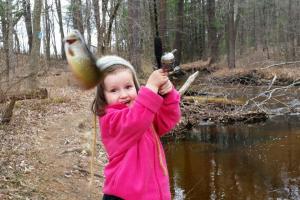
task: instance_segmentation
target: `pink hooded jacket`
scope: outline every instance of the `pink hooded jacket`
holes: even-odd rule
[[[141,87],[135,100],[134,104],[130,108],[123,104],[114,104],[106,107],[106,114],[100,118],[100,125],[102,141],[108,154],[109,163],[106,166],[104,171],[105,179],[103,191],[105,194],[114,195],[127,200],[167,200],[171,199],[169,180],[166,164],[165,156],[162,145],[158,137],[163,135],[172,129],[180,119],[180,97],[178,92],[174,89],[163,98],[145,87]]]

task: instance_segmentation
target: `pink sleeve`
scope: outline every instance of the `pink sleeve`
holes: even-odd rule
[[[102,139],[106,146],[109,155],[114,155],[128,149],[132,145],[137,142],[140,138],[150,126],[153,122],[154,117],[163,103],[163,98],[153,92],[146,87],[142,87],[139,91],[138,95],[132,107],[114,111],[110,112],[105,115],[100,119]]]
[[[180,97],[179,92],[174,89],[164,97],[164,99],[163,103],[158,112],[154,120],[154,125],[159,136],[161,136],[165,134],[175,127],[175,126],[179,121],[181,117],[180,104]]]

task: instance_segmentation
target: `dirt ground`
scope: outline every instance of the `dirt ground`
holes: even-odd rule
[[[103,174],[102,170],[106,160],[106,156],[99,140],[98,129],[97,132],[97,153],[94,165],[94,170],[95,176],[91,183],[90,168],[92,138],[94,119],[92,114],[90,108],[94,95],[94,90],[84,91],[69,83],[73,82],[68,75],[54,77],[45,77],[41,79],[43,86],[47,87],[49,94],[49,98],[42,100],[31,100],[17,101],[14,111],[13,117],[9,125],[0,127],[1,146],[0,167],[0,199],[45,199],[70,200],[101,199],[102,195]]]

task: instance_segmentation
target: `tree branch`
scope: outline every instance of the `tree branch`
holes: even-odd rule
[[[248,100],[247,101],[243,106],[241,110],[242,110],[248,105],[252,102],[260,109],[267,113],[262,107],[263,104],[267,101],[271,99],[274,92],[282,90],[285,90],[290,88],[296,85],[299,85],[300,83],[300,78],[293,83],[287,86],[275,88],[271,90],[269,89],[252,98]],[[255,101],[255,100],[260,97],[266,97],[266,99],[265,99],[259,103]],[[274,80],[275,76],[273,79]],[[269,87],[270,89],[270,86]]]
[[[184,95],[184,94],[188,88],[194,81],[199,74],[199,71],[196,72],[189,76],[187,80],[179,90],[179,92],[181,96]]]
[[[259,69],[267,69],[273,67],[284,65],[286,65],[300,63],[300,61],[294,61],[290,62],[285,62],[273,64],[265,67]]]

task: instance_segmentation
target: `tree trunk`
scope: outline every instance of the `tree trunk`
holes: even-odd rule
[[[253,22],[252,37],[252,44],[254,47],[256,51],[257,49],[257,40],[256,25],[256,0],[254,0],[253,11]]]
[[[298,10],[297,14],[296,15],[296,26],[297,42],[297,46],[300,47],[300,11],[299,13],[300,7],[300,2],[299,0],[297,1],[296,10]]]
[[[86,24],[87,36],[87,44],[90,49],[91,46],[91,21],[90,23],[91,17],[91,4],[90,0],[86,0],[86,7],[85,20]]]
[[[205,47],[206,33],[205,35],[206,30],[205,26],[206,22],[205,17],[205,10],[206,12],[204,0],[200,0],[200,10],[199,8],[200,13],[200,17],[199,32],[200,32],[199,39],[199,58],[203,58],[205,55],[206,54],[205,51],[206,48]]]
[[[237,7],[237,14],[236,12],[234,19],[235,17],[234,34],[235,41],[237,38],[237,34],[239,33],[240,51],[240,55],[242,55],[244,46],[244,37],[245,39],[244,32],[244,27],[245,23],[242,23],[240,24],[241,15],[244,4],[245,3],[244,0],[240,0]],[[239,28],[239,32],[238,30]]]
[[[33,17],[33,39],[32,48],[30,56],[28,73],[28,77],[25,84],[25,89],[33,90],[37,88],[38,88],[38,83],[36,78],[38,71],[39,64],[40,46],[40,39],[41,29],[40,24],[41,18],[42,0],[35,0],[34,4]]]
[[[239,53],[241,56],[244,52],[245,42],[245,30],[243,22],[240,26],[239,32],[238,33],[239,49]]]
[[[153,37],[154,38],[156,33],[155,26],[155,19],[154,6],[157,6],[153,4],[156,4],[156,0],[151,0],[151,2],[150,0],[148,4],[149,8],[149,16],[150,20],[151,34]]]
[[[208,34],[208,56],[212,58],[212,62],[215,62],[217,59],[217,47],[218,49],[217,42],[217,31],[216,26],[215,7],[215,0],[208,0],[207,5],[208,26],[208,30],[207,28]]]
[[[270,59],[269,51],[268,46],[268,41],[267,30],[269,27],[267,25],[267,17],[268,19],[267,12],[267,6],[265,0],[263,3],[262,12],[260,17],[261,19],[261,23],[262,23],[260,28],[261,30],[261,39],[263,47],[263,51],[266,51],[267,53],[267,59]]]
[[[189,12],[189,19],[190,31],[189,35],[190,37],[189,46],[185,47],[186,48],[190,48],[190,52],[187,55],[188,60],[190,60],[194,61],[195,56],[198,52],[196,51],[198,39],[198,34],[197,29],[198,23],[199,25],[198,19],[194,19],[194,17],[198,17],[196,11],[197,2],[195,0],[191,0],[191,2],[189,6],[190,11]]]
[[[7,17],[8,23],[8,47],[7,56],[8,66],[7,64],[8,70],[11,70],[12,74],[15,74],[15,68],[16,66],[15,59],[13,55],[14,46],[13,31],[14,30],[13,27],[14,27],[13,22],[13,6],[11,1],[9,0],[7,0],[9,6],[7,11],[8,13]],[[10,76],[11,74],[9,73],[9,79],[13,78],[11,77]]]
[[[235,68],[235,31],[234,10],[234,0],[229,0],[228,5],[228,46],[228,64],[229,68]]]
[[[5,52],[5,64],[4,75],[3,79],[7,85],[9,84],[10,76],[10,70],[14,70],[15,67],[13,57],[13,22],[12,5],[12,1],[8,0],[7,0],[4,2],[4,6],[5,10],[4,11],[3,16],[1,19],[2,24],[3,44]]]
[[[82,13],[82,5],[81,0],[73,0],[71,1],[72,11],[72,16],[73,24],[73,28],[78,30],[82,35],[84,35],[83,20],[82,15],[81,11]]]
[[[50,22],[49,11],[49,7],[47,3],[47,1],[45,1],[44,4],[44,20],[45,32],[45,36],[44,38],[45,44],[44,44],[46,61],[46,66],[48,66],[48,62],[50,59]]]
[[[16,47],[15,51],[16,53],[20,53],[21,52],[20,47],[20,41],[17,34],[16,30],[14,28],[13,33],[15,40],[15,47]]]
[[[166,49],[168,45],[167,44],[167,13],[166,0],[160,0],[159,18],[159,31],[163,47],[163,49]]]
[[[93,0],[93,7],[95,20],[96,24],[97,34],[97,54],[100,54],[101,52],[102,41],[100,40],[102,39],[101,36],[101,29],[100,18],[99,5],[99,1],[97,0]]]
[[[55,1],[57,12],[59,22],[59,26],[61,39],[61,54],[63,59],[65,60],[66,58],[64,47],[63,38],[64,40],[64,34],[63,25],[62,18],[61,5],[61,1],[59,0],[55,0]]]
[[[141,41],[140,34],[141,30],[140,25],[140,21],[141,17],[140,16],[141,2],[138,0],[128,0],[128,22],[129,42],[129,54],[130,60],[133,65],[138,73],[142,72],[141,71]]]
[[[113,23],[117,15],[118,10],[120,6],[122,0],[118,0],[115,5],[111,8],[111,13],[110,11],[111,15],[109,21],[108,27],[105,39],[105,47],[108,48],[110,46],[111,36],[112,29]]]
[[[177,3],[177,8],[176,31],[174,46],[175,49],[177,49],[177,61],[176,65],[179,65],[180,61],[181,63],[182,47],[183,32],[183,28],[184,10],[184,0],[178,0]]]
[[[289,47],[288,56],[289,60],[293,60],[293,62],[296,58],[296,53],[294,39],[295,41],[295,32],[294,25],[295,23],[293,17],[292,0],[289,0],[288,5],[288,17],[289,21],[288,28],[288,33]]]
[[[100,34],[101,40],[100,38],[101,44],[101,53],[104,54],[105,54],[106,49],[105,44],[105,39],[106,23],[107,8],[108,6],[108,0],[102,0],[102,21],[100,30]]]
[[[28,39],[29,52],[31,52],[32,48],[33,33],[32,32],[32,26],[31,21],[32,23],[31,14],[31,7],[30,0],[23,0],[23,3],[24,15],[26,28]]]
[[[52,42],[53,49],[55,56],[55,58],[58,59],[57,45],[55,44],[57,44],[56,39],[55,28],[54,21],[50,21],[50,34],[51,32],[50,36],[52,33],[52,39],[53,37]],[[55,11],[54,11],[53,7],[51,7],[52,19],[55,19]]]

